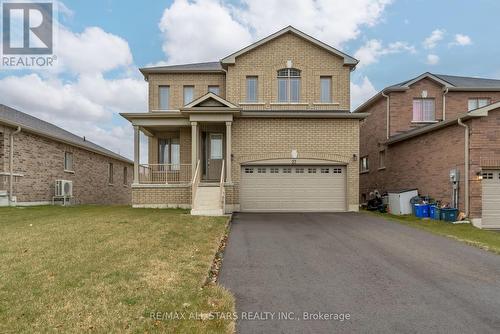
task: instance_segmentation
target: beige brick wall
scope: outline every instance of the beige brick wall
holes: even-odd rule
[[[42,202],[51,201],[54,194],[55,180],[61,179],[73,181],[73,193],[76,204],[131,204],[131,186],[133,175],[133,165],[95,153],[22,131],[14,137],[14,173],[24,174],[14,186],[14,194],[19,202]],[[64,172],[64,155],[65,151],[73,153],[73,159],[74,173]],[[108,185],[108,162],[114,163],[114,185]],[[4,172],[9,170],[8,161],[10,147],[6,144],[2,154],[7,162],[3,167]],[[123,180],[124,167],[127,167],[127,181],[125,186]],[[4,127],[6,141],[8,139],[8,133],[13,130]],[[6,181],[3,186],[9,187]]]
[[[333,55],[325,50],[289,32],[237,58],[235,65],[230,65],[227,74],[227,99],[234,103],[246,102],[246,76],[258,76],[258,92],[259,102],[264,102],[264,106],[243,105],[243,109],[323,109],[350,110],[350,68],[344,65],[343,58]],[[270,105],[278,101],[277,96],[278,91],[277,84],[277,70],[286,68],[288,59],[292,61],[293,67],[301,70],[301,87],[300,102],[306,105]],[[317,106],[313,104],[320,101],[320,76],[332,76],[332,98],[338,105]]]
[[[165,85],[170,87],[170,102],[169,109],[177,110],[184,106],[183,91],[183,86],[194,86],[194,97],[195,99],[206,94],[208,91],[208,86],[217,85],[220,87],[220,96],[225,98],[226,94],[225,81],[225,73],[207,73],[184,74],[176,73],[178,74],[150,74],[148,79],[149,83],[149,112],[159,109],[159,86]]]
[[[132,190],[132,202],[134,207],[152,207],[163,208],[172,207],[189,208],[191,205],[191,186],[177,187],[149,187],[145,186],[143,187],[134,187]]]
[[[235,204],[239,203],[238,189],[240,180],[241,164],[248,161],[278,158],[290,158],[292,149],[298,150],[299,158],[314,158],[330,160],[344,161],[347,166],[347,177],[348,203],[351,208],[356,208],[358,204],[359,185],[358,180],[359,175],[358,162],[353,160],[353,155],[359,156],[359,120],[341,119],[276,119],[238,118],[233,122],[232,139],[232,150],[233,154],[232,175],[235,188],[230,196],[233,202],[228,204]]]

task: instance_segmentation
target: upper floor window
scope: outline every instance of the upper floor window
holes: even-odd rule
[[[246,102],[257,102],[258,98],[257,90],[258,84],[258,77],[256,76],[247,76],[246,81]]]
[[[193,101],[194,99],[194,86],[185,86],[183,87],[184,105],[186,105]]]
[[[369,165],[368,156],[367,156],[360,158],[360,170],[361,172],[365,172],[369,170]]]
[[[331,103],[332,101],[331,86],[332,88],[332,78],[328,76],[325,76],[320,78],[320,90],[321,88],[320,95],[320,102],[323,103]]]
[[[210,92],[216,95],[220,95],[220,89],[218,85],[210,85],[212,86],[208,86],[208,92]]]
[[[435,100],[430,98],[414,98],[413,101],[413,122],[435,122]]]
[[[65,152],[64,159],[64,170],[67,171],[73,171],[73,153],[69,152]]]
[[[300,99],[300,70],[291,68],[279,70],[277,75],[278,79],[278,102],[298,103]]]
[[[169,86],[159,86],[159,109],[161,110],[165,110],[169,109]]]
[[[486,106],[486,105],[490,104],[490,98],[470,98],[468,101],[468,111],[469,111]]]

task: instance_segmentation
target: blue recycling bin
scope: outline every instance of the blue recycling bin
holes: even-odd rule
[[[452,222],[456,221],[458,212],[458,209],[454,208],[442,208],[441,211],[440,216],[442,221],[443,220],[448,222]]]
[[[431,205],[429,210],[429,214],[430,218],[434,219],[435,220],[439,220],[441,219],[440,215],[440,211],[441,211],[439,207],[435,205]]]
[[[430,206],[427,204],[415,204],[415,213],[416,217],[422,218],[426,218],[429,217],[429,212]]]

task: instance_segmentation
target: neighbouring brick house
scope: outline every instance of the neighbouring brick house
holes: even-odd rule
[[[12,196],[12,205],[25,205],[48,204],[52,202],[55,191],[56,180],[65,180],[72,181],[73,189],[73,196],[72,203],[79,204],[130,204],[133,165],[131,161],[102,147],[51,124],[29,115],[0,104],[0,205],[9,205],[9,200]],[[12,179],[12,194],[10,194],[10,183]],[[11,157],[12,143],[14,149]]]
[[[288,27],[216,62],[144,68],[140,70],[149,84],[149,113],[122,114],[135,128],[135,160],[132,202],[135,207],[178,207],[191,208],[193,214],[220,214],[233,211],[358,211],[358,190],[359,121],[367,115],[350,113],[350,74],[358,61],[292,27]],[[140,131],[149,137],[149,164],[139,165]]]
[[[421,194],[429,195],[446,203],[457,202],[457,207],[471,218],[476,226],[487,228],[500,228],[500,102],[500,80],[452,76],[425,73],[415,78],[386,88],[355,110],[355,113],[370,113],[361,126],[360,143],[360,191],[361,201],[365,201],[371,191],[376,189],[381,191],[417,188]],[[450,178],[451,170],[459,170],[458,202]]]

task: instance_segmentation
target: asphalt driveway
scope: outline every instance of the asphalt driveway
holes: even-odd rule
[[[237,311],[240,318],[237,323],[237,333],[328,333],[345,332],[378,333],[500,333],[500,256],[445,238],[369,215],[349,213],[308,213],[304,214],[235,214],[219,282],[235,294]],[[303,315],[322,318],[318,320],[306,320]]]

